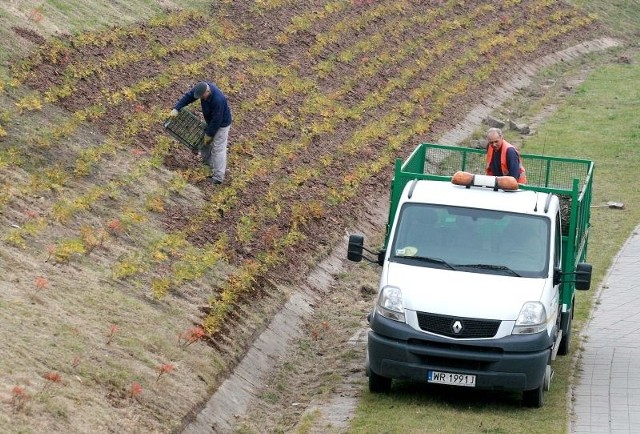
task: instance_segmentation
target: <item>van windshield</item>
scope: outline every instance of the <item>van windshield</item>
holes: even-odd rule
[[[546,217],[501,212],[481,209],[419,204],[405,204],[401,209],[391,249],[390,260],[423,266],[443,268],[442,264],[460,271],[528,277],[547,277],[549,263],[550,221]],[[419,258],[437,258],[437,261],[426,261]]]

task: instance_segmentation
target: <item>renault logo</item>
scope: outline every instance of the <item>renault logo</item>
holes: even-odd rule
[[[459,334],[462,331],[463,327],[461,321],[457,320],[453,323],[452,327],[453,331],[455,334]]]

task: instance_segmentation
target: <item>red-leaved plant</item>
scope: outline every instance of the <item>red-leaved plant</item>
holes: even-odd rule
[[[11,394],[11,399],[10,403],[14,411],[17,412],[25,410],[29,401],[30,401],[31,397],[27,392],[25,388],[17,385],[13,387]]]
[[[194,343],[204,338],[206,334],[204,329],[200,326],[196,326],[189,329],[183,333],[178,335],[178,343],[183,349]]]
[[[39,276],[37,277],[36,277],[34,282],[35,284],[35,289],[33,294],[34,296],[41,291],[47,288],[49,284],[47,277]]]
[[[175,366],[173,364],[169,363],[164,363],[156,368],[157,372],[158,370],[158,375],[155,382],[157,383],[161,376],[165,374],[169,374],[175,370]]]
[[[50,371],[43,374],[43,378],[47,381],[46,382],[43,387],[42,392],[46,391],[47,390],[54,384],[61,384],[62,382],[62,377],[59,373],[51,371]]]
[[[115,236],[122,234],[124,232],[124,228],[122,222],[118,219],[112,219],[107,223],[107,227],[109,231],[110,232]]]
[[[137,382],[133,382],[131,385],[129,394],[132,399],[136,399],[142,394],[143,390],[142,386]]]
[[[107,340],[106,344],[109,345],[111,344],[113,338],[118,331],[118,326],[115,324],[111,324],[109,330],[109,331],[107,334]]]

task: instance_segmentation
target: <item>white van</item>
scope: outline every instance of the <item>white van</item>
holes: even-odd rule
[[[525,405],[541,407],[552,378],[551,363],[560,348],[563,336],[563,311],[574,308],[563,303],[561,292],[562,281],[571,278],[577,289],[588,289],[591,277],[591,265],[579,263],[574,273],[563,273],[563,215],[559,198],[551,193],[520,189],[510,191],[482,186],[496,182],[489,177],[476,176],[480,186],[458,185],[440,180],[417,179],[407,182],[395,206],[395,213],[390,223],[386,247],[374,261],[383,265],[376,304],[369,317],[367,364],[371,392],[386,392],[391,389],[392,379],[404,379],[471,388],[523,391]],[[348,259],[359,261],[363,256],[363,236],[351,235]]]

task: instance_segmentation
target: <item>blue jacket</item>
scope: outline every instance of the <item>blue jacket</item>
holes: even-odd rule
[[[232,121],[232,116],[226,96],[222,92],[213,82],[206,82],[212,92],[206,100],[201,100],[201,106],[203,115],[207,125],[205,131],[207,135],[213,137],[219,129],[231,125]],[[194,92],[193,88],[184,94],[174,107],[178,111],[195,101]]]

